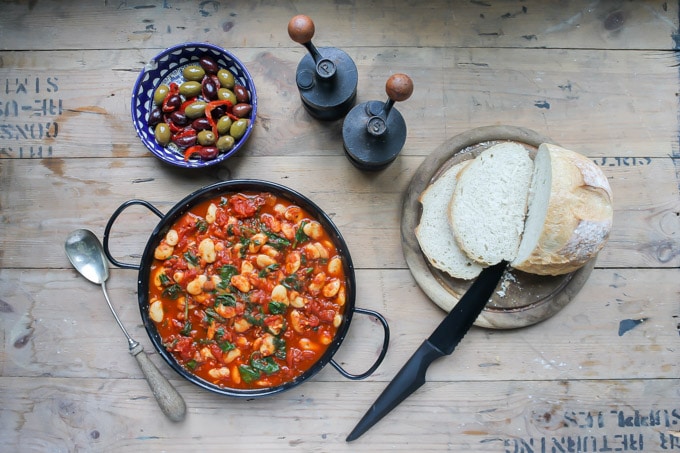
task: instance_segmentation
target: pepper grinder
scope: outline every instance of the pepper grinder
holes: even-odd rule
[[[316,48],[311,41],[315,31],[314,22],[306,15],[297,15],[291,19],[288,25],[288,33],[292,40],[305,46],[309,53],[303,57],[297,68],[296,77],[296,82],[303,105],[310,115],[321,120],[335,120],[344,116],[351,109],[355,102],[358,79],[358,72],[354,61],[342,50],[332,47],[326,47]]]
[[[380,170],[388,166],[397,156],[405,143],[407,128],[401,113],[393,107],[394,103],[406,100],[410,97],[413,91],[413,83],[409,76],[402,74],[394,74],[386,81],[386,92],[388,99],[385,103],[378,101],[371,101],[355,106],[345,118],[342,129],[344,149],[349,159],[355,166],[363,170]]]

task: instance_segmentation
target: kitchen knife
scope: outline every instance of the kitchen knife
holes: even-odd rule
[[[421,345],[401,369],[369,409],[345,440],[349,442],[358,438],[416,390],[425,383],[426,370],[433,361],[443,356],[451,354],[470,328],[485,306],[501,278],[507,266],[507,262],[501,262],[482,271],[475,281],[430,336]]]

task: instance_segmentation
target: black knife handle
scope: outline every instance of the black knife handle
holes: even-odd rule
[[[349,435],[346,440],[351,441],[357,438],[376,423],[417,389],[425,383],[426,370],[431,363],[445,354],[426,340],[420,346],[383,391]]]

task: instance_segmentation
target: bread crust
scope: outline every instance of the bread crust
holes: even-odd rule
[[[526,258],[510,263],[518,270],[541,275],[559,275],[575,271],[597,255],[609,238],[613,220],[613,195],[606,177],[600,168],[583,155],[552,144],[541,144],[539,150],[549,152],[552,177],[546,218],[535,248]]]

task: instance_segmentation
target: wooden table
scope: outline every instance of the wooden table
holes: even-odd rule
[[[95,2],[0,2],[0,333],[0,451],[368,451],[541,452],[680,451],[680,396],[678,354],[680,347],[680,227],[678,111],[678,2],[403,1],[333,2],[177,2],[143,1]],[[184,196],[210,183],[233,178],[259,178],[281,183],[307,195],[330,214],[350,246],[358,284],[357,306],[378,310],[388,319],[392,334],[386,359],[373,375],[364,381],[349,381],[329,366],[305,383],[274,397],[239,399],[213,395],[183,380],[154,353],[151,358],[187,400],[188,416],[177,424],[163,417],[98,289],[71,268],[62,248],[67,234],[78,227],[90,228],[100,237],[113,210],[129,198],[142,198],[167,211]],[[589,279],[573,301],[553,317],[531,327],[505,331],[473,328],[451,357],[433,363],[426,384],[356,442],[345,443],[345,437],[406,360],[445,315],[416,285],[404,258],[399,228],[402,200],[409,182],[426,156],[451,137],[477,127],[503,124],[529,128],[593,159],[607,175],[615,196],[614,230]],[[247,64],[258,88],[259,108],[255,130],[246,148],[217,168],[189,173],[162,164],[143,147],[130,122],[130,90],[144,64],[164,48],[185,41],[208,41],[230,49]],[[295,69],[306,50],[287,36],[287,20],[299,13],[310,15],[316,24],[315,45],[343,48],[356,62],[359,73],[358,102],[385,98],[385,81],[394,72],[408,73],[416,85],[413,97],[395,106],[407,120],[408,137],[400,157],[383,172],[365,173],[353,167],[343,153],[340,121],[325,123],[312,119],[302,107],[295,83]],[[382,328],[368,317],[357,316],[335,360],[358,373],[374,359]],[[108,290],[129,332],[153,353],[137,307],[136,270],[113,269]],[[142,210],[129,213],[114,250],[122,259],[137,260],[158,219]]]

